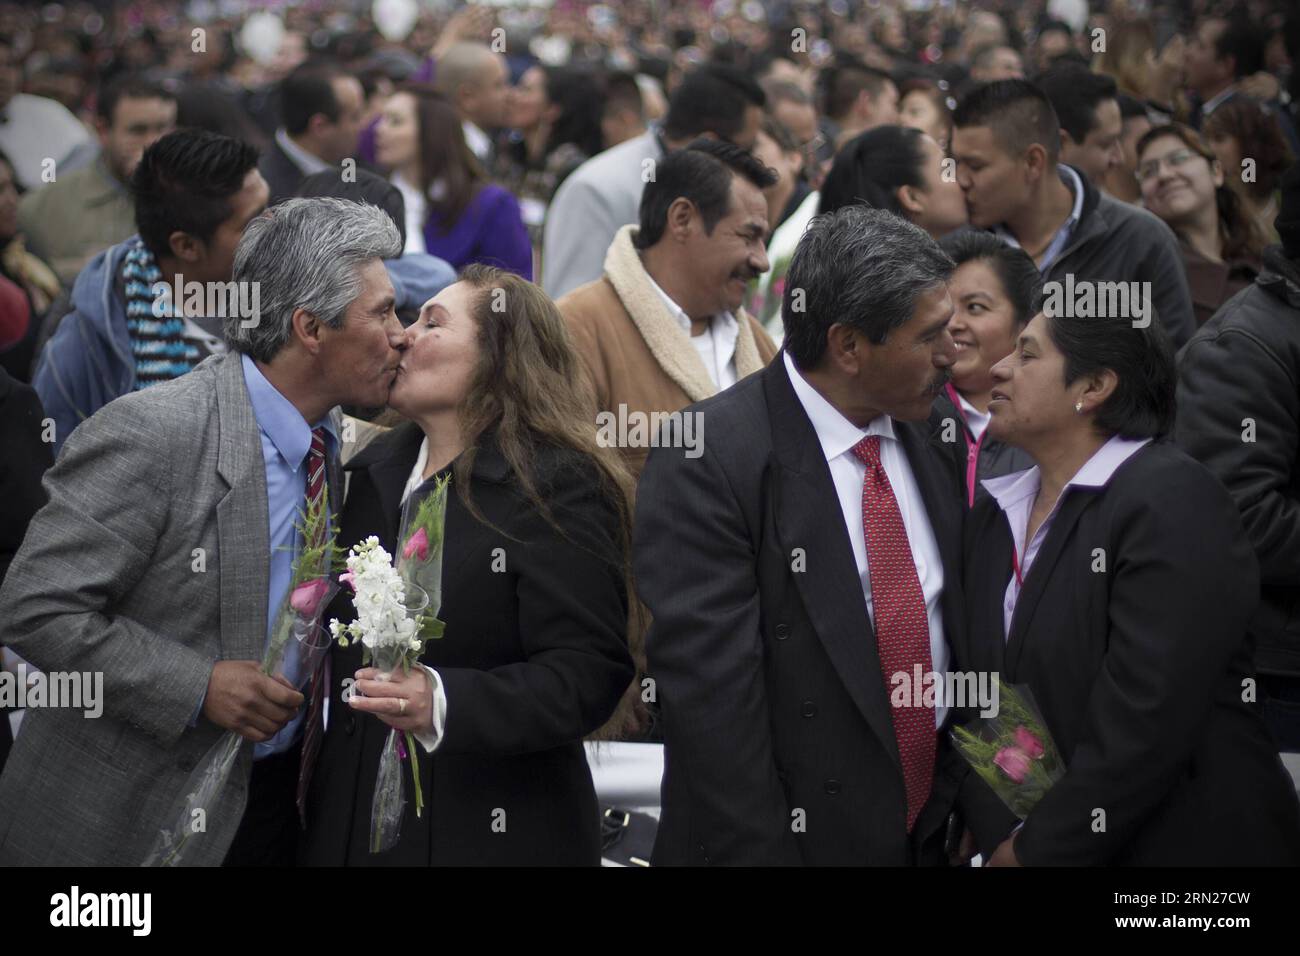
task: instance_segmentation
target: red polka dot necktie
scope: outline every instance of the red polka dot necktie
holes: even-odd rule
[[[296,796],[300,817],[305,822],[305,804],[308,787],[323,735],[324,670],[327,656],[319,663],[310,678],[308,688],[308,712],[304,723],[303,740]],[[307,510],[320,507],[326,494],[326,459],[325,428],[317,427],[312,430],[312,439],[307,458],[307,472],[305,506]],[[319,547],[322,541],[308,543]]]
[[[907,674],[908,687],[914,678],[914,665],[920,664],[923,676],[932,670],[929,627],[924,597],[898,503],[880,459],[880,437],[869,435],[851,449],[866,466],[862,499],[862,509],[878,654],[887,694],[895,688],[890,678],[897,673]],[[910,833],[931,789],[936,753],[935,713],[932,708],[916,706],[891,707],[892,720],[901,761],[907,801],[907,828]]]

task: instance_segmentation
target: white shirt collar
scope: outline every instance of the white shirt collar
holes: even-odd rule
[[[1106,486],[1120,466],[1152,439],[1131,440],[1115,435],[1099,448],[1079,469],[1062,490],[1062,498],[1065,490],[1072,487],[1101,488]],[[1041,471],[1036,465],[1028,469],[1011,474],[982,480],[983,485],[1003,511],[1007,511],[1026,497],[1037,493],[1041,484]]]
[[[873,419],[866,428],[860,428],[851,422],[847,418],[804,379],[788,353],[783,350],[782,355],[785,366],[796,395],[809,418],[828,462],[852,450],[864,437],[875,435],[897,441],[893,420],[888,416],[882,414]]]
[[[421,443],[416,461],[410,474],[402,494],[401,501],[405,502],[412,492],[424,483],[423,473],[428,461],[429,442],[426,435]]]
[[[969,431],[978,439],[990,421],[991,415],[987,411],[981,412],[974,406],[958,391],[954,388],[961,410]]]
[[[471,121],[465,120],[462,125],[467,144],[475,155],[481,160],[488,158],[491,152],[492,146],[491,138],[484,131]]]
[[[304,149],[292,140],[283,127],[278,129],[275,134],[275,141],[294,164],[302,171],[305,176],[333,168],[330,164]]]
[[[1201,110],[1202,116],[1207,116],[1211,113],[1226,100],[1237,92],[1237,85],[1234,83],[1204,103]]]
[[[661,299],[680,327],[690,336],[692,327],[692,321],[690,317],[655,281],[647,270],[644,274],[651,286]],[[739,324],[733,313],[727,311],[713,315],[713,328],[726,337],[730,328],[738,332]]]

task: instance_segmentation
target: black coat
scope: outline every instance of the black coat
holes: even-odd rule
[[[42,423],[44,416],[39,397],[32,387],[16,380],[0,368],[0,466],[0,499],[4,504],[0,511],[0,584],[23,540],[32,517],[48,500],[41,483],[44,472],[53,464],[53,445],[42,440]],[[4,765],[12,742],[7,710],[0,708],[0,770]]]
[[[1028,817],[1015,843],[1023,864],[1106,865],[1247,865],[1300,863],[1300,806],[1256,705],[1242,700],[1254,674],[1246,628],[1258,596],[1258,570],[1235,508],[1223,488],[1205,469],[1168,443],[1143,447],[1119,468],[1104,489],[1068,489],[1018,597],[1009,640],[1004,640],[1003,597],[1013,571],[1009,521],[992,498],[978,503],[969,515],[965,539],[965,583],[974,667],[999,672],[1007,684],[1028,685],[1068,769]],[[1008,835],[1015,821],[973,773],[965,789],[1002,812],[968,815],[984,849]]]
[[[372,858],[366,846],[374,779],[387,726],[340,703],[344,682],[361,666],[358,647],[332,650],[331,714],[319,762],[313,775],[301,859],[306,864],[400,863],[446,865],[594,864],[599,863],[599,818],[592,780],[581,740],[608,719],[634,674],[626,643],[627,596],[615,546],[617,521],[612,505],[597,491],[595,469],[558,450],[545,450],[533,463],[543,498],[572,542],[561,537],[522,496],[502,454],[486,438],[473,466],[473,502],[500,531],[484,526],[469,513],[453,482],[447,508],[441,617],[446,635],[430,644],[421,660],[439,672],[448,699],[444,737],[431,757],[419,751],[426,807],[423,821],[414,817],[408,769],[403,767],[409,800],[400,843],[388,853]],[[391,553],[398,532],[401,493],[416,459],[422,434],[407,424],[376,440],[347,465],[352,474],[338,541],[348,546],[374,533]],[[350,620],[351,596],[337,598],[327,614]]]
[[[268,205],[274,205],[284,200],[295,196],[299,185],[305,177],[303,172],[273,138],[263,151],[258,164],[259,171],[269,187]]]
[[[850,541],[826,459],[779,356],[766,369],[686,411],[701,414],[708,427],[700,458],[687,458],[680,449],[656,448],[639,483],[634,548],[637,589],[654,618],[647,640],[648,669],[662,710],[666,747],[661,819],[653,857],[655,864],[903,864],[941,861],[945,822],[965,767],[947,747],[941,747],[930,800],[908,836],[906,802],[888,695]],[[925,424],[894,423],[929,512],[944,566],[943,621],[955,660],[963,640],[959,564],[962,505],[941,451],[929,443]]]
[[[1257,644],[1257,663],[1261,673],[1300,677],[1300,266],[1284,258],[1279,246],[1266,251],[1264,268],[1252,286],[1231,298],[1180,353],[1176,436],[1179,446],[1208,467],[1224,484],[1235,501],[1260,564],[1262,599],[1250,629]]]

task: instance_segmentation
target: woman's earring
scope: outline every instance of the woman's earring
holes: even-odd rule
[[[1077,401],[1075,407],[1076,413],[1082,413],[1083,405],[1082,401]]]

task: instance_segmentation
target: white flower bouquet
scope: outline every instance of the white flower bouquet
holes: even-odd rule
[[[330,632],[342,647],[358,641],[362,646],[363,663],[380,671],[379,680],[388,680],[399,666],[407,674],[417,662],[428,640],[441,636],[442,624],[428,608],[429,596],[421,586],[404,578],[375,535],[355,545],[346,559],[347,571],[340,578],[352,587],[356,619],[345,626],[337,619],[330,620]],[[391,848],[399,838],[406,801],[400,763],[409,759],[413,783],[416,815],[421,815],[424,807],[416,745],[413,734],[391,729],[382,750],[372,805],[370,851],[375,854]]]

